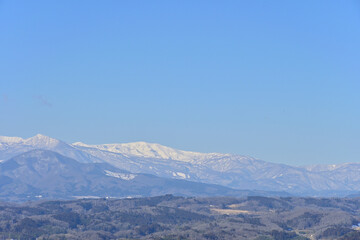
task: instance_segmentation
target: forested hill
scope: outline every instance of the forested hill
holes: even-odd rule
[[[258,240],[307,239],[338,239],[345,240],[360,239],[360,234],[355,226],[360,222],[360,199],[296,198],[285,197],[281,198],[259,197],[236,198],[224,197],[202,198],[188,198],[166,195],[161,197],[122,199],[84,199],[69,201],[40,201],[21,204],[5,203],[0,203],[0,239],[115,239],[208,239],[212,240],[221,239],[254,239]]]

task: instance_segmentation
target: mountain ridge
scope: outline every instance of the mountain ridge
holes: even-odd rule
[[[25,140],[17,137],[0,137],[0,160],[6,160],[16,155],[32,149],[42,148],[56,152],[84,163],[107,163],[117,168],[133,173],[151,174],[163,178],[181,179],[210,184],[216,184],[236,189],[251,189],[263,191],[267,190],[274,191],[285,191],[293,194],[334,196],[351,194],[360,190],[360,177],[357,173],[360,169],[360,164],[322,165],[299,167],[284,164],[272,163],[246,156],[233,154],[211,153],[200,153],[180,150],[154,143],[138,142],[133,143],[88,145],[80,142],[70,144],[42,135],[38,135]]]
[[[57,199],[68,199],[87,196],[96,197],[105,197],[118,198],[133,197],[154,196],[168,194],[173,194],[183,196],[192,196],[196,195],[205,196],[214,196],[218,195],[231,196],[264,195],[270,195],[273,193],[245,190],[237,190],[218,185],[214,185],[175,179],[162,178],[147,174],[136,173],[136,174],[116,168],[106,163],[82,163],[52,151],[36,149],[23,153],[8,160],[0,164],[0,200],[16,201],[33,200],[38,198]]]

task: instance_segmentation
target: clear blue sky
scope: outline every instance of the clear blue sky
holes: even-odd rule
[[[40,133],[70,142],[81,141],[89,144],[138,141],[155,142],[184,150],[237,153],[256,157],[268,161],[298,165],[316,163],[360,162],[360,1],[311,1],[112,1],[25,1],[9,0],[0,2],[0,135],[28,137]]]

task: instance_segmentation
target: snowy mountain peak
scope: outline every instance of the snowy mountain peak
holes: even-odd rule
[[[75,142],[71,144],[74,146],[86,147],[90,147],[90,146],[84,143],[80,142]]]
[[[152,158],[174,159],[178,158],[175,156],[177,156],[182,152],[179,150],[177,150],[169,147],[163,146],[159,144],[143,142],[132,142],[134,143],[112,144],[105,144],[101,145],[104,149],[109,151],[114,152],[120,153],[128,155],[140,156]]]
[[[35,145],[39,147],[44,147],[55,146],[59,144],[61,142],[58,140],[41,134],[38,134],[34,136],[25,140],[24,143],[30,145]]]
[[[106,151],[114,153],[122,154],[127,156],[134,157],[154,158],[159,159],[169,159],[178,161],[189,162],[198,162],[202,160],[208,159],[212,159],[226,156],[230,156],[229,154],[213,153],[203,153],[187,151],[180,150],[158,144],[155,143],[139,142],[115,144],[89,145],[79,142],[71,144],[76,147],[97,149],[102,151]]]
[[[40,138],[51,138],[49,137],[44,135],[39,133],[40,134],[37,134],[33,137]]]

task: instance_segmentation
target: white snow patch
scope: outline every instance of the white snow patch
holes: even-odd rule
[[[283,176],[283,174],[279,174],[274,176],[271,178],[273,179]]]
[[[105,171],[106,175],[109,176],[122,179],[123,180],[130,180],[134,179],[137,175],[133,174],[121,173],[117,173],[106,170]]]
[[[181,177],[182,178],[186,179],[187,178],[186,174],[181,172],[177,172],[177,175]]]
[[[102,197],[98,196],[94,196],[88,195],[90,196],[73,196],[74,198],[79,199],[98,199]]]
[[[80,142],[76,142],[71,144],[75,146],[86,147],[90,147],[90,146],[84,143]]]
[[[172,175],[175,177],[179,177],[183,179],[191,178],[189,177],[191,176],[184,174],[186,173],[178,172],[172,172]]]

